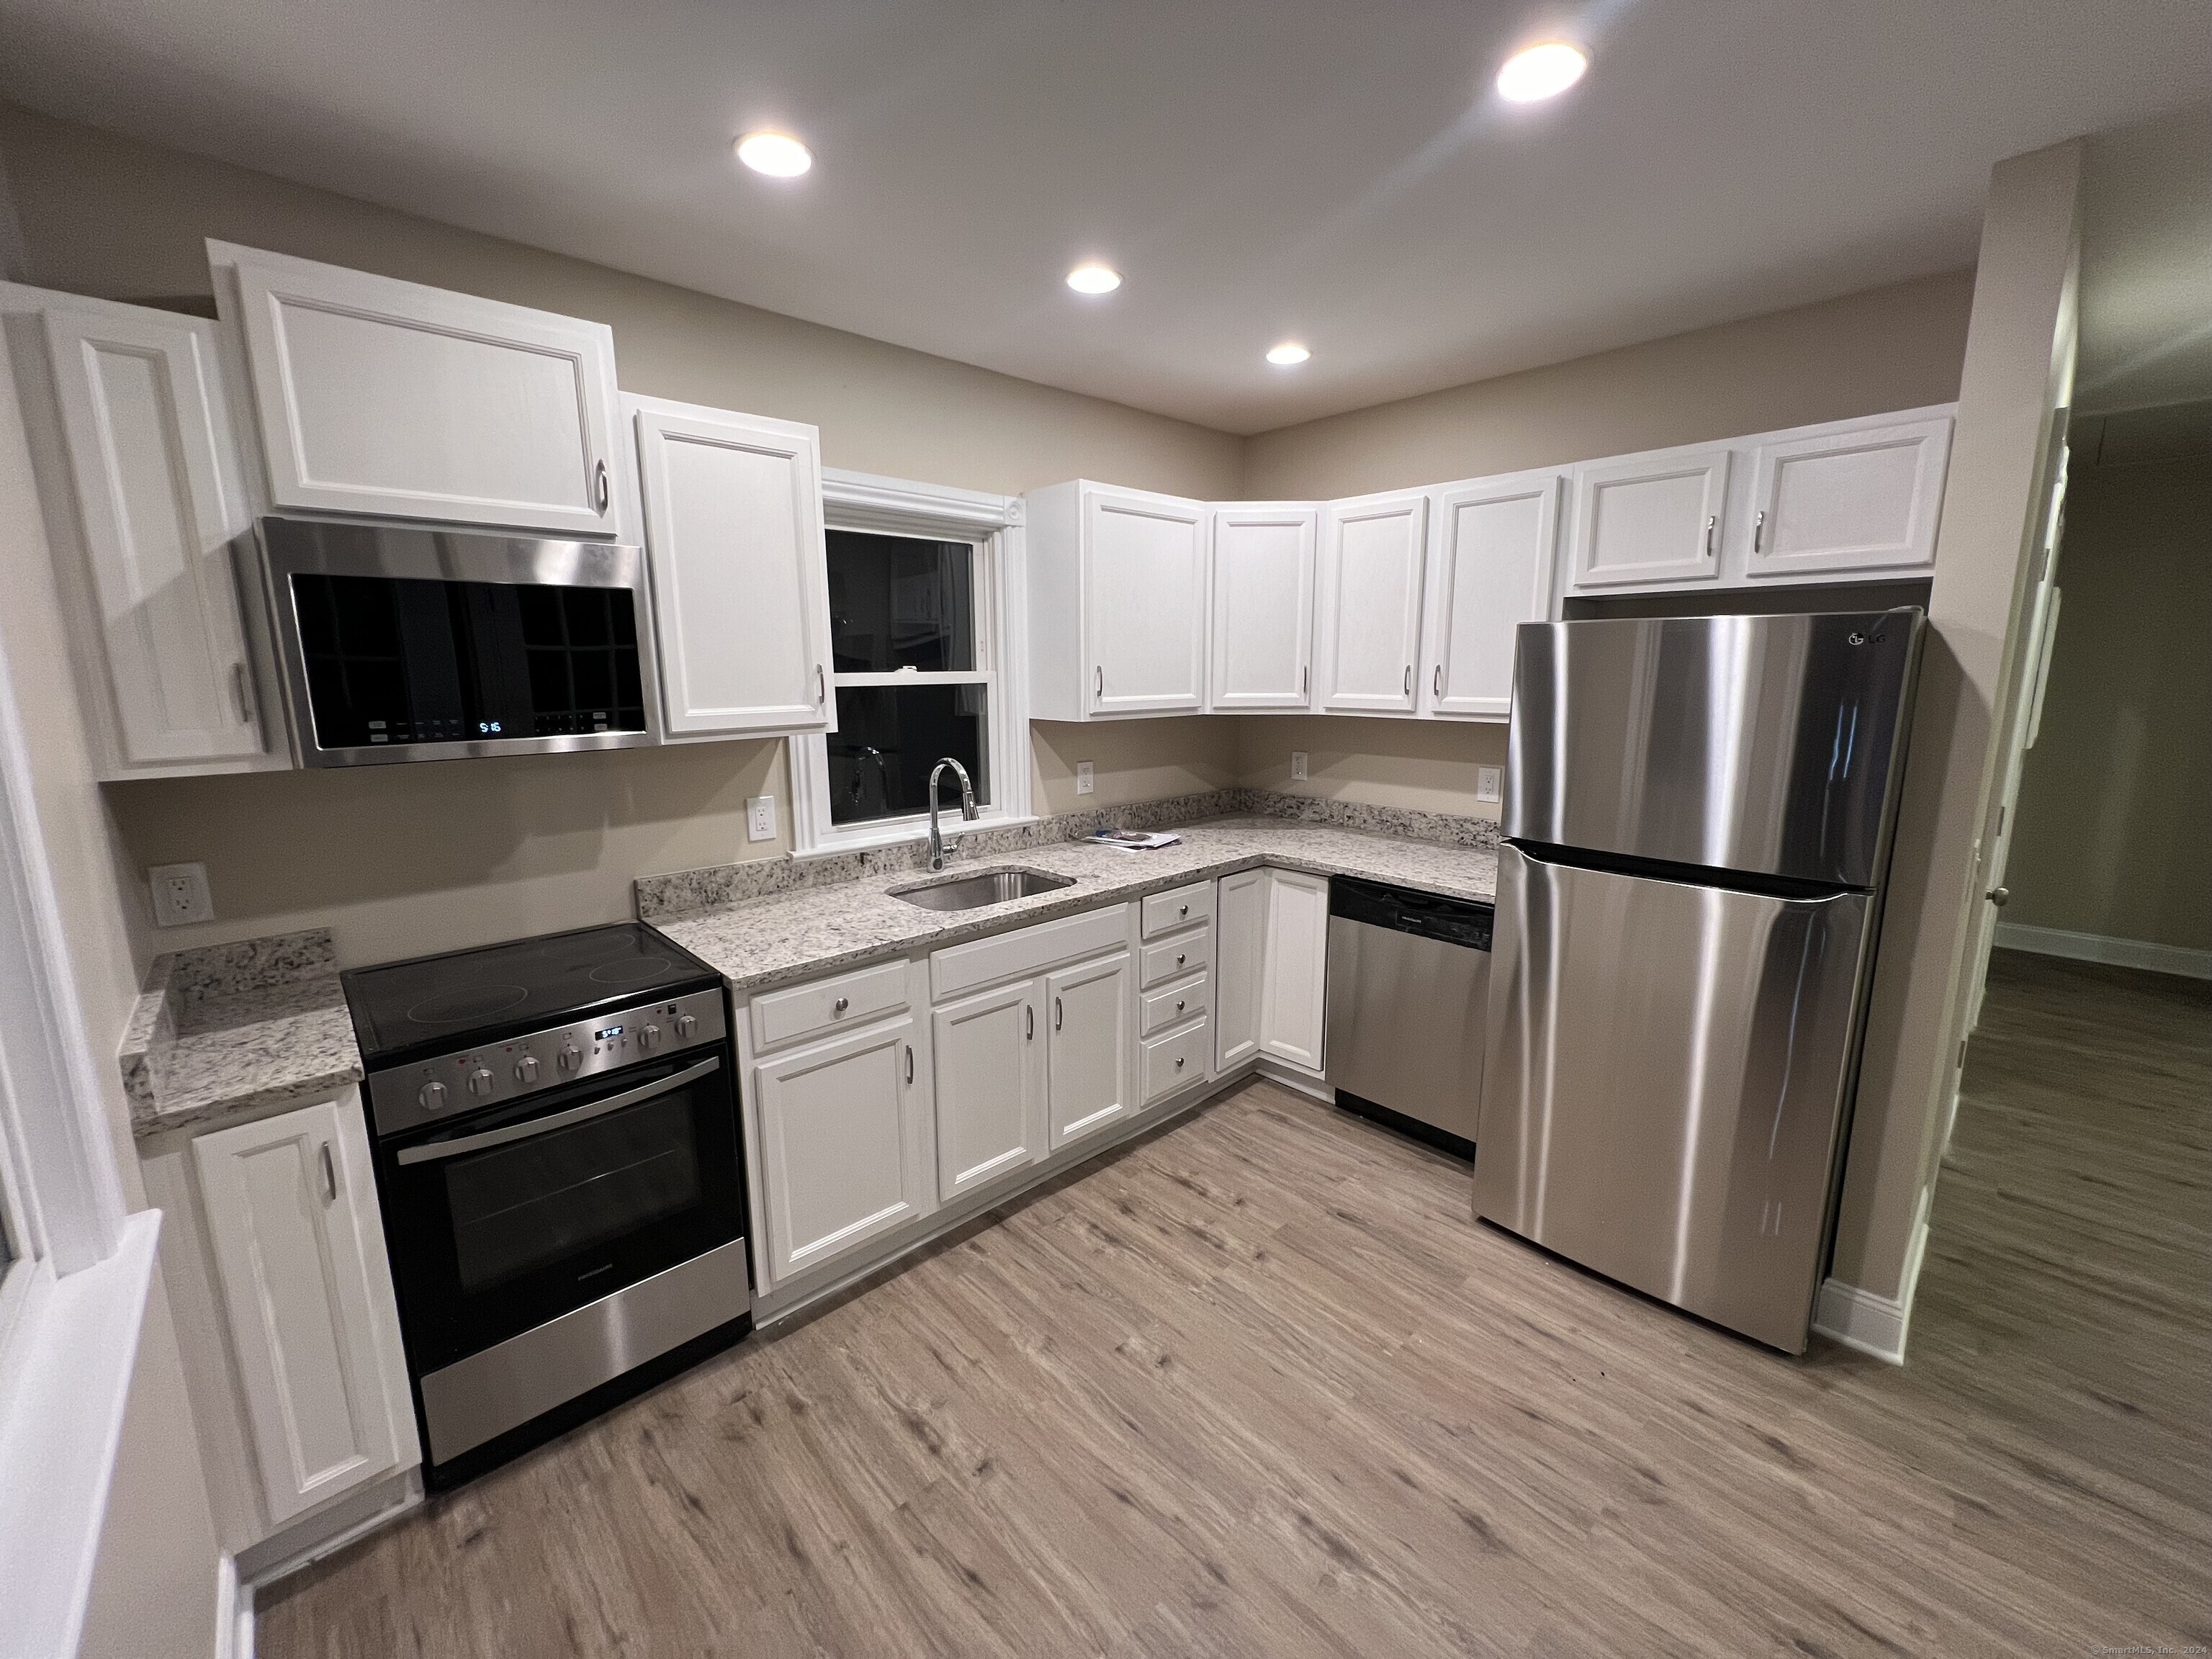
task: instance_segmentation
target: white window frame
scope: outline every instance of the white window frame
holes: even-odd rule
[[[957,803],[939,820],[950,843],[956,830],[1006,828],[1033,823],[1028,709],[1027,593],[1022,499],[827,468],[822,471],[824,528],[967,543],[975,549],[971,589],[975,608],[975,681],[987,685],[987,737],[992,800],[972,825],[959,818]],[[899,845],[927,837],[926,812],[842,827],[832,822],[827,738],[820,734],[800,734],[789,739],[794,857],[805,858]],[[832,675],[832,694],[836,685],[911,684],[913,676],[889,674]]]

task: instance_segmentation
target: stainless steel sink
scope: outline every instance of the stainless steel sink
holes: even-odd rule
[[[1023,869],[999,869],[908,888],[890,890],[890,895],[918,907],[935,910],[962,910],[1003,902],[1073,885],[1076,878]]]

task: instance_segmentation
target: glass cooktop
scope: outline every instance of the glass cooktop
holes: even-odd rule
[[[372,1069],[432,1053],[466,1048],[665,994],[672,996],[719,985],[715,971],[643,923],[623,922],[345,972],[341,976],[364,1060]]]

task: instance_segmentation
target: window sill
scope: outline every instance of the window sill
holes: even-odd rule
[[[814,847],[794,850],[791,855],[794,862],[805,863],[836,856],[925,842],[927,835],[926,822],[901,820],[878,830],[842,832]],[[968,834],[1024,827],[1041,822],[1039,815],[985,814],[971,823],[959,818],[956,811],[950,822],[940,820],[942,831],[948,849]]]

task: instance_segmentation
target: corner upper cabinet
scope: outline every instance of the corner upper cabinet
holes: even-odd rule
[[[1719,576],[1732,451],[1725,445],[1671,449],[1583,464],[1574,470],[1574,501],[1570,581],[1575,592],[1633,586],[1664,586],[1712,580]]]
[[[1428,503],[1425,492],[1392,493],[1333,501],[1322,515],[1318,594],[1319,685],[1317,707],[1322,712],[1409,714],[1416,710]]]
[[[1545,470],[1448,486],[1435,492],[1426,626],[1431,655],[1422,688],[1424,714],[1442,718],[1504,719],[1510,714],[1516,629],[1519,624],[1547,617],[1564,471]]]
[[[285,744],[266,734],[234,545],[251,531],[251,513],[219,366],[217,325],[210,320],[0,284],[0,310],[7,315],[8,350],[23,408],[95,767],[102,780],[246,771],[286,766]]]
[[[1204,503],[1075,481],[1033,492],[1027,497],[1032,718],[1070,721],[1127,715],[1203,711],[1206,693],[1208,507]]]
[[[1874,573],[1918,574],[1931,567],[1954,421],[1948,412],[1931,412],[1925,418],[1853,422],[1759,440],[1752,447],[1751,526],[1742,572],[1752,580],[1808,576],[1826,579]]]
[[[1318,507],[1306,504],[1218,504],[1212,511],[1212,623],[1207,707],[1211,711],[1304,710],[1310,703],[1310,657]]]
[[[615,433],[617,394],[611,331],[604,325],[232,245],[210,242],[220,307],[242,333],[270,501],[276,508],[351,514],[538,531],[565,536],[612,536],[623,526]]]
[[[814,427],[690,405],[625,396],[621,405],[635,432],[665,732],[672,738],[834,730],[836,708],[829,689],[830,629],[818,433]]]

